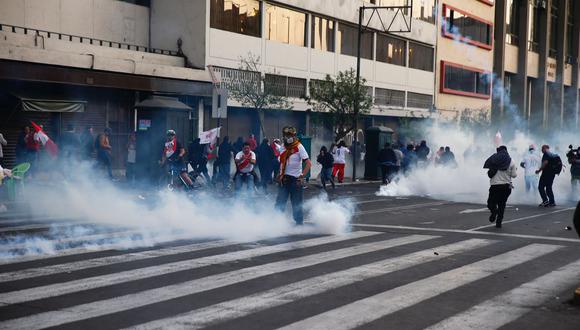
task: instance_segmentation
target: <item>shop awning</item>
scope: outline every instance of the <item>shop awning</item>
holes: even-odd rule
[[[87,101],[58,100],[36,99],[17,96],[21,101],[23,111],[46,112],[84,112],[86,107]]]
[[[167,109],[176,110],[191,111],[192,108],[185,104],[181,102],[176,98],[163,96],[153,96],[135,105],[136,108],[150,108]]]

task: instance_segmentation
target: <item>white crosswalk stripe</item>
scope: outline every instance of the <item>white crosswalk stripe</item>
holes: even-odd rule
[[[234,252],[227,253],[195,259],[187,260],[142,268],[99,276],[92,277],[61,283],[6,293],[0,294],[0,303],[11,304],[22,303],[28,301],[52,297],[65,294],[107,286],[166,274],[168,273],[194,269],[216,264],[251,258],[259,256],[301,248],[311,247],[319,245],[342,241],[354,238],[376,235],[378,233],[366,232],[356,232],[352,234],[339,236],[332,236],[310,239],[297,242],[293,242]]]
[[[405,274],[410,268],[412,276],[419,276],[416,267],[439,267],[438,261],[443,261],[444,269],[418,278],[406,278],[403,284],[369,292],[343,302],[337,301],[324,307],[324,300],[318,312],[284,319],[270,328],[293,329],[352,329],[392,315],[397,312],[470,284],[483,285],[493,276],[563,249],[566,243],[549,244],[523,243],[516,245],[502,245],[500,237],[450,239],[430,234],[398,234],[368,231],[357,231],[344,235],[295,238],[289,242],[279,238],[259,244],[216,240],[201,242],[188,241],[166,247],[152,247],[136,250],[124,250],[81,258],[86,254],[95,251],[83,247],[64,249],[52,255],[26,256],[1,261],[0,284],[11,285],[0,293],[0,329],[38,329],[87,322],[124,314],[134,314],[142,308],[176,303],[176,299],[226,293],[232,288],[249,286],[243,291],[205,304],[197,302],[172,314],[171,309],[149,319],[129,321],[124,327],[141,330],[158,329],[196,329],[224,324],[230,329],[239,320],[288,307],[293,309],[300,300],[314,300],[331,292],[359,286],[366,282]],[[580,269],[580,260],[573,261],[571,256],[552,270],[538,271],[536,277],[526,282],[515,279],[509,291],[493,293],[488,300],[458,309],[436,320],[428,329],[494,329],[509,325],[576,283]],[[156,280],[165,275],[172,275],[168,282],[153,286],[134,287],[138,280]],[[61,308],[36,308],[40,299],[63,303]],[[103,240],[132,232],[133,231],[85,235]],[[107,292],[104,297],[90,296],[77,301],[83,294],[95,289]],[[247,281],[267,279],[269,284],[261,289]],[[157,239],[155,243],[186,239],[185,235]],[[119,244],[107,243],[100,246],[100,250],[123,248]],[[181,254],[195,252],[194,257],[185,260]],[[296,278],[285,274],[307,274],[312,271],[311,275]],[[2,316],[5,310],[17,313],[12,316]],[[491,253],[497,243],[501,252]],[[29,264],[17,264],[31,260],[39,260]],[[113,291],[126,286],[128,290]],[[73,237],[61,239],[73,242]],[[195,276],[198,271],[207,273]],[[463,260],[458,265],[453,260]],[[329,263],[331,271],[325,271]],[[33,284],[38,279],[42,284]]]
[[[261,310],[288,303],[342,286],[347,285],[407,268],[433,260],[440,257],[434,256],[432,248],[399,257],[383,260],[369,264],[315,277],[278,288],[193,311],[185,315],[160,320],[138,326],[137,329],[159,329],[163,328],[180,329],[192,329],[201,328],[217,321],[223,321],[244,316]],[[464,241],[434,248],[441,257],[451,256],[491,244],[493,241],[478,239]]]
[[[95,317],[160,302],[243,282],[253,279],[282,272],[316,265],[330,261],[387,249],[393,247],[432,239],[436,236],[416,235],[403,237],[363,244],[314,254],[260,265],[210,276],[199,279],[171,285],[155,289],[147,290],[141,292],[62,309],[57,311],[47,312],[5,322],[0,324],[0,328],[5,329],[16,327],[31,329],[37,329],[64,324],[88,318]],[[12,297],[14,293],[0,298],[0,302],[6,303],[5,298],[16,302],[22,299]],[[294,243],[294,248],[301,246],[301,243]],[[62,292],[54,292],[56,296]],[[35,292],[27,292],[31,295]]]
[[[495,273],[534,259],[540,256],[556,251],[561,246],[538,244],[533,244],[509,252],[461,267],[387,291],[366,298],[294,323],[280,329],[286,330],[297,329],[352,329],[413,305],[430,298],[491,275]],[[390,303],[385,304],[386,300]]]

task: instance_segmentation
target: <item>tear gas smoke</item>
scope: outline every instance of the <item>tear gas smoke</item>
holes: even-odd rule
[[[417,195],[458,202],[466,202],[484,204],[488,198],[489,180],[483,167],[483,163],[495,150],[495,145],[491,134],[476,134],[472,132],[466,132],[456,127],[452,129],[438,125],[423,127],[423,135],[431,150],[431,157],[440,146],[450,146],[459,166],[455,167],[438,166],[431,163],[425,166],[417,166],[405,175],[399,175],[395,181],[381,188],[376,194],[380,196],[404,196]],[[519,165],[528,149],[530,144],[535,144],[537,153],[541,156],[539,149],[542,144],[546,143],[551,145],[551,151],[559,154],[566,164],[565,150],[570,143],[577,145],[580,141],[578,136],[571,133],[561,133],[549,139],[536,138],[520,132],[515,132],[512,139],[501,143],[507,146],[511,157],[518,167],[518,177],[513,180],[514,189],[507,203],[518,204],[536,205],[541,201],[536,187],[529,192],[525,192],[524,171]],[[569,172],[565,169],[555,180],[553,188],[557,204],[571,204],[577,202],[580,198],[578,194],[574,195],[571,188]]]
[[[95,172],[88,164],[81,164],[68,174],[72,179],[57,187],[35,187],[26,192],[26,200],[31,200],[32,213],[36,216],[77,220],[67,231],[58,233],[55,226],[47,236],[17,236],[0,241],[0,257],[40,253],[53,253],[57,250],[80,246],[97,249],[101,246],[113,244],[127,248],[149,246],[174,239],[223,239],[239,242],[252,241],[296,234],[340,234],[348,231],[354,208],[350,201],[344,200],[340,203],[328,201],[327,196],[320,196],[306,201],[304,206],[306,226],[295,228],[288,205],[286,214],[275,210],[273,196],[249,196],[245,198],[219,198],[209,193],[200,192],[191,198],[180,192],[159,191],[151,186],[145,200],[138,198],[139,192],[120,189],[108,181],[88,179],[85,174]],[[85,235],[100,231],[112,229],[129,230],[130,234],[108,239],[106,234],[98,241],[84,239]],[[15,244],[21,248],[18,252],[6,250]],[[62,236],[68,238],[63,244]]]

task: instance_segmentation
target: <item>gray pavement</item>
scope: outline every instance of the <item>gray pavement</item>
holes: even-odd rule
[[[118,239],[132,235],[133,228],[103,228],[63,230],[68,224],[71,228],[83,225],[66,219],[37,219],[22,209],[0,214],[0,329],[112,329],[127,328],[150,329],[278,329],[423,329],[580,329],[580,307],[571,304],[574,289],[580,285],[580,241],[572,229],[572,204],[548,209],[509,204],[502,229],[490,226],[484,205],[435,200],[428,197],[378,197],[378,183],[340,186],[328,196],[339,203],[348,199],[357,205],[351,233],[344,235],[319,235],[303,233],[243,243],[214,239],[196,240],[175,236],[146,247],[125,249]],[[33,250],[35,239],[50,240],[58,249],[46,255]],[[316,196],[320,190],[311,185],[305,195]],[[14,251],[23,255],[8,257]]]

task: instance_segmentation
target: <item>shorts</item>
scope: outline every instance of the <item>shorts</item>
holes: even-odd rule
[[[180,173],[187,172],[187,167],[183,161],[175,161],[173,162],[169,162],[168,164],[171,171],[179,172]]]

